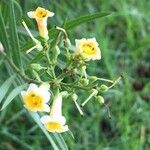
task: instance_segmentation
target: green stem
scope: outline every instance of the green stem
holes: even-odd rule
[[[109,89],[116,85],[121,79],[122,77],[121,76],[115,80],[111,86],[109,86]]]
[[[114,83],[114,81],[102,78],[97,78],[97,80],[106,81],[107,82]]]
[[[6,59],[10,65],[15,71],[17,73],[26,81],[30,83],[42,84],[41,83],[41,82],[34,79],[32,79],[23,74],[21,70],[13,63],[9,57],[7,57],[6,53],[2,52],[4,53],[2,53],[3,55]]]
[[[48,52],[46,52],[46,57],[51,70],[52,75],[54,78],[55,80],[56,76],[54,70],[54,68],[51,63],[50,58]]]

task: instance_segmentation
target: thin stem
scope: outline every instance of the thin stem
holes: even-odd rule
[[[22,23],[24,27],[33,41],[36,43],[37,42],[35,38],[33,36],[29,29],[24,21],[22,21]]]
[[[76,100],[73,100],[81,116],[84,116],[84,114]]]
[[[114,83],[114,81],[102,78],[97,78],[97,80],[106,81],[107,82]]]
[[[75,83],[71,84],[61,82],[60,84],[66,86],[70,86],[68,87],[75,88],[84,90],[88,91],[86,90],[92,90],[90,89],[94,87],[84,87],[86,86],[82,87],[78,85],[73,84]]]
[[[46,57],[51,70],[52,74],[53,77],[56,78],[53,66],[52,66],[48,52],[46,52]]]
[[[89,103],[89,101],[93,96],[97,95],[98,91],[97,93],[97,90],[93,89],[95,90],[90,94],[92,95],[88,95],[90,96],[81,104],[82,108],[88,101]]]
[[[25,80],[29,82],[30,83],[42,84],[41,83],[41,82],[34,79],[32,79],[23,74],[22,73],[20,69],[13,63],[9,57],[7,57],[6,53],[2,52],[4,53],[2,53],[3,55],[7,60],[10,65],[16,72],[17,73]]]
[[[116,85],[121,79],[123,77],[120,76],[119,78],[115,80],[111,86],[109,86],[109,89]]]

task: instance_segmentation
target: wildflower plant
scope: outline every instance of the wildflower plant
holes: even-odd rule
[[[68,22],[63,25],[54,27],[50,29],[47,28],[47,19],[53,19],[54,13],[42,7],[38,7],[35,11],[29,11],[27,14],[29,18],[34,18],[36,22],[39,33],[39,37],[34,37],[28,25],[25,21],[22,21],[22,25],[29,37],[31,45],[27,43],[22,47],[22,52],[18,46],[14,45],[12,51],[11,51],[7,44],[8,40],[6,35],[6,41],[1,41],[0,48],[0,53],[12,69],[11,75],[14,71],[14,75],[4,82],[3,88],[7,85],[9,88],[15,79],[16,80],[17,88],[12,91],[3,104],[1,109],[3,110],[18,94],[21,95],[22,105],[26,109],[28,110],[32,117],[48,138],[54,147],[56,147],[53,140],[49,135],[48,132],[53,133],[57,133],[70,132],[71,126],[61,109],[65,106],[65,101],[68,100],[77,108],[79,115],[84,116],[84,107],[91,102],[103,104],[108,110],[108,106],[104,102],[103,94],[116,85],[120,81],[121,77],[120,77],[115,80],[111,80],[91,75],[93,76],[88,75],[87,70],[89,61],[93,61],[97,62],[104,58],[100,48],[100,45],[95,37],[84,37],[80,39],[78,37],[72,41],[70,41],[67,30],[87,21],[108,15],[108,13],[99,13],[89,16],[81,17]],[[15,20],[13,20],[14,28],[12,31],[13,37],[11,40],[15,43],[19,44],[18,39]],[[12,17],[15,18],[13,5],[11,0],[9,5]],[[88,97],[85,99],[81,99],[79,92],[84,94]],[[12,55],[13,49],[18,50],[16,55]],[[1,14],[1,22],[5,31],[3,18]],[[0,98],[0,103],[5,95]],[[19,61],[14,60],[16,57]],[[2,44],[4,44],[4,49],[2,45]],[[87,118],[83,118],[83,120]]]

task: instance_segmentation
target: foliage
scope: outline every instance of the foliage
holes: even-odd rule
[[[111,90],[111,92],[105,95],[106,102],[111,106],[112,119],[108,121],[105,108],[100,110],[99,106],[94,103],[89,104],[84,112],[88,115],[83,119],[77,113],[77,109],[66,99],[65,115],[68,116],[68,122],[72,122],[72,126],[71,128],[75,137],[75,142],[68,134],[63,135],[70,149],[138,149],[148,149],[149,140],[148,135],[149,130],[148,126],[149,122],[148,115],[149,117],[148,105],[149,99],[148,90],[150,85],[148,81],[149,77],[149,67],[147,63],[148,57],[149,30],[147,27],[149,23],[149,13],[148,8],[149,2],[146,1],[134,3],[134,1],[113,1],[109,2],[96,0],[92,1],[88,1],[82,5],[80,1],[74,1],[71,3],[67,0],[64,2],[54,2],[50,1],[51,5],[47,5],[47,1],[41,1],[39,5],[44,5],[51,8],[50,10],[54,10],[57,15],[54,21],[52,20],[50,25],[61,24],[70,34],[72,42],[73,38],[86,37],[93,37],[94,33],[99,41],[102,52],[102,61],[96,64],[91,62],[88,70],[89,74],[94,74],[101,75],[112,78],[116,77],[120,72],[124,77],[124,82],[120,90]],[[26,56],[22,55],[20,60],[20,49],[24,51],[31,47],[33,43],[29,41],[29,38],[26,32],[22,27],[20,14],[25,14],[28,10],[38,6],[37,3],[39,1],[27,2],[22,0],[14,2],[15,12],[13,8],[12,0],[8,1],[9,2],[1,1],[0,27],[0,38],[8,55],[11,56],[15,64],[19,67],[25,66],[27,61],[30,65],[31,58],[33,63],[35,63],[44,56],[41,52],[35,57],[36,53]],[[0,149],[5,149],[2,147],[7,147],[7,149],[16,149],[17,145],[23,149],[31,149],[30,144],[33,149],[43,149],[41,148],[49,149],[50,145],[47,142],[43,143],[44,139],[36,125],[31,122],[26,112],[22,110],[22,105],[19,98],[16,98],[8,107],[1,112],[0,117],[0,121],[2,125],[0,128],[0,136],[5,136],[1,143]],[[0,75],[0,82],[2,83],[7,82],[8,86],[5,85],[7,90],[2,89],[6,92],[12,88],[20,86],[25,82],[17,75],[13,83],[8,83],[6,79],[14,73],[14,71],[10,65],[0,55],[1,59],[0,66],[1,70]],[[84,25],[78,27],[75,26],[79,24],[70,23],[68,20],[84,14],[92,13],[99,10],[104,11],[108,10],[110,12],[115,11],[112,15],[96,21],[89,22]],[[44,131],[50,141],[53,139],[59,142],[57,145],[62,146],[62,141],[59,135],[50,135],[54,138],[52,138]],[[33,22],[24,15],[23,17],[25,21],[33,30],[34,35],[37,35]],[[52,28],[49,32],[50,37],[54,37],[55,40],[58,35],[56,29]],[[38,124],[39,117],[32,113],[31,115]],[[3,96],[7,97],[6,100],[11,96],[2,92]],[[60,59],[58,65],[62,68],[63,64]],[[72,25],[67,28],[67,22]],[[80,95],[83,100],[86,95]],[[73,12],[74,8],[78,10],[78,12]],[[69,30],[72,26],[77,28]],[[18,19],[13,18],[15,15]],[[51,45],[54,46],[56,41]],[[31,72],[27,73],[32,76]],[[6,101],[2,101],[4,106],[5,102]],[[63,20],[67,20],[64,24]],[[24,48],[20,46],[24,44]],[[18,35],[16,30],[18,30]]]

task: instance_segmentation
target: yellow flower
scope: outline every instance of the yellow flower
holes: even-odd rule
[[[48,37],[47,22],[47,18],[50,17],[54,16],[54,13],[47,10],[43,8],[39,7],[34,11],[31,11],[27,13],[30,18],[34,18],[36,20],[38,27],[41,38],[42,37],[46,39],[50,38]]]
[[[76,44],[76,49],[75,53],[78,54],[82,55],[86,61],[93,60],[97,60],[101,59],[101,52],[99,46],[98,48],[98,44],[95,38],[88,39],[82,38],[84,39],[79,39],[81,40],[77,39],[75,40]]]
[[[38,111],[43,112],[43,111],[48,112],[50,111],[50,108],[48,104],[47,104],[50,99],[50,94],[48,90],[49,90],[49,85],[45,84],[40,85],[39,87],[36,85],[32,83],[29,86],[28,90],[26,91],[22,91],[21,93],[23,100],[25,104],[25,106],[28,110],[36,112]]]
[[[50,115],[46,115],[41,118],[41,122],[45,125],[46,129],[50,132],[55,132],[60,133],[65,132],[69,130],[68,125],[64,125],[66,124],[66,120],[64,116],[62,116],[62,93],[57,94],[54,98],[54,102],[53,102],[51,110]]]

